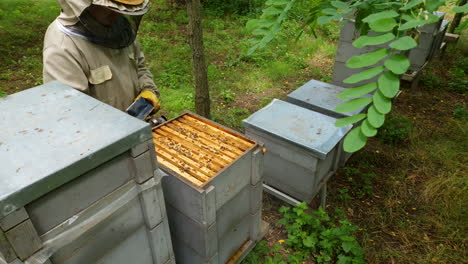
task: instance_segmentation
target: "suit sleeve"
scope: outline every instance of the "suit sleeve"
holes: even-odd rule
[[[80,59],[78,55],[71,52],[67,49],[56,45],[52,45],[43,50],[43,79],[45,83],[56,80],[87,94],[90,94],[88,79],[84,71],[84,65],[80,64]]]
[[[159,98],[160,93],[158,89],[155,83],[154,84],[153,76],[146,66],[145,61],[145,57],[141,49],[140,42],[139,44],[138,39],[135,43],[135,48],[137,61],[139,84],[139,89],[138,94],[145,90],[150,90],[156,93]]]

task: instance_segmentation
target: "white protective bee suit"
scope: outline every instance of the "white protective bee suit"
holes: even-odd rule
[[[125,110],[141,92],[150,90],[154,95],[159,95],[151,74],[145,66],[145,58],[136,37],[136,33],[141,17],[148,9],[149,0],[57,0],[63,9],[57,18],[49,27],[45,36],[43,54],[43,77],[45,83],[55,80],[62,82],[120,110]],[[87,13],[87,9],[92,5],[103,6],[119,13],[118,27],[109,28],[98,26],[95,21]],[[133,18],[138,18],[135,25]]]

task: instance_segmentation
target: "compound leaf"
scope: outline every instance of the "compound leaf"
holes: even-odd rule
[[[393,18],[381,18],[383,19],[378,19],[369,23],[369,27],[373,30],[377,32],[387,32],[392,30],[397,24],[396,20]]]
[[[378,90],[374,93],[373,100],[373,105],[378,112],[382,114],[386,114],[390,112],[391,110],[392,104],[390,100],[386,97]]]
[[[422,1],[424,0],[413,0],[409,1],[406,5],[399,9],[404,11],[407,10],[408,10],[424,2]]]
[[[349,5],[343,2],[339,1],[331,1],[331,5],[335,7],[336,8],[342,9],[346,9],[350,6]]]
[[[394,39],[395,39],[395,35],[392,33],[386,33],[376,36],[362,36],[360,37],[352,43],[353,46],[357,48],[362,48],[366,46],[376,45],[380,45],[388,42]]]
[[[415,48],[417,46],[417,42],[411,37],[407,36],[405,36],[389,44],[390,47],[399,50],[407,50]]]
[[[379,77],[378,82],[379,91],[387,98],[391,98],[395,97],[399,90],[400,86],[400,80],[397,75],[396,75],[391,72],[385,72]]]
[[[410,62],[408,58],[404,55],[400,54],[396,54],[391,57],[387,60],[386,60],[384,64],[386,68],[396,74],[403,74],[407,71],[410,66]]]
[[[377,88],[377,83],[373,82],[374,83],[370,83],[355,87],[346,89],[338,95],[338,98],[344,100],[348,99],[362,96],[367,94],[373,91]]]
[[[468,3],[462,6],[454,7],[452,10],[456,13],[463,13],[468,12]]]
[[[348,101],[341,104],[336,107],[335,110],[336,112],[341,113],[353,112],[358,110],[364,107],[370,103],[372,102],[372,98],[366,97],[362,97],[364,98],[359,98]]]
[[[369,123],[371,125],[376,128],[377,128],[381,127],[384,123],[385,119],[385,115],[377,111],[374,106],[372,106],[368,109],[367,120]]]
[[[373,78],[374,77],[383,72],[384,68],[383,66],[379,66],[377,67],[376,67],[369,69],[363,71],[352,75],[344,80],[343,82],[347,84],[352,84],[356,83]]]
[[[359,121],[360,121],[366,117],[366,114],[358,114],[356,115],[344,118],[342,118],[336,121],[335,124],[336,127],[343,127],[348,125],[353,124]]]
[[[389,10],[391,11],[383,11],[378,13],[372,14],[361,20],[364,22],[369,23],[382,19],[393,18],[399,16],[399,14],[393,10]]]
[[[361,132],[367,137],[372,137],[376,135],[378,130],[371,125],[370,124],[366,118],[361,124]]]
[[[361,133],[361,126],[358,126],[352,130],[348,133],[344,140],[344,150],[351,153],[359,150],[365,146],[367,141],[367,137]]]
[[[383,48],[382,48],[369,53],[366,53],[358,56],[354,56],[347,60],[346,65],[349,68],[360,68],[367,67],[373,65],[377,63],[386,57],[390,54],[390,50]]]

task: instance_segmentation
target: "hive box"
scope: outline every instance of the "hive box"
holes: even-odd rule
[[[343,80],[354,74],[362,71],[364,69],[351,69],[345,66],[346,61],[352,57],[373,51],[382,48],[386,48],[386,45],[369,46],[362,48],[355,48],[351,43],[361,35],[355,27],[355,23],[353,20],[349,20],[341,27],[340,37],[338,41],[338,45],[332,78],[332,83],[341,87],[349,88],[371,82],[375,82],[378,78],[374,78],[357,83],[352,85],[343,83]],[[411,63],[410,70],[415,71],[420,70],[427,61],[431,60],[434,54],[433,50],[440,48],[441,42],[436,40],[437,37],[443,29],[441,25],[445,13],[440,12],[433,13],[439,17],[439,21],[435,23],[423,26],[418,29],[420,33],[417,47],[409,51],[407,55]],[[379,63],[374,66],[364,68],[366,69],[374,67],[384,63]]]
[[[229,261],[234,263],[240,261],[261,237],[262,180],[263,156],[262,147],[253,141],[237,133],[191,113],[186,113],[152,130],[158,157],[158,162],[168,176],[163,178],[163,186],[175,253],[177,263],[225,263]]]
[[[296,200],[310,202],[320,189],[337,169],[340,156],[339,143],[352,126],[337,129],[334,125],[336,119],[287,102],[274,99],[270,104],[243,121],[247,136],[264,143],[266,149],[264,165],[265,181],[268,186],[272,187],[281,193],[279,197],[288,202]]]
[[[31,263],[50,263],[48,259],[54,264],[110,263],[115,264],[142,263],[174,263],[173,254],[160,178],[163,173],[158,172],[151,131],[147,124],[58,82],[54,82],[0,99],[0,143],[0,159],[2,166],[0,173],[0,257],[8,263],[24,261]]]
[[[364,112],[368,108],[365,107],[353,112],[343,113],[339,113],[334,110],[337,106],[344,102],[344,101],[338,98],[338,95],[345,90],[345,88],[329,84],[315,80],[311,80],[287,96],[287,101],[294,104],[331,117],[340,119],[358,114]],[[339,165],[344,166],[347,160],[350,158],[351,154],[343,150],[343,139],[340,143],[339,151],[341,152]],[[366,95],[369,97],[372,95]]]

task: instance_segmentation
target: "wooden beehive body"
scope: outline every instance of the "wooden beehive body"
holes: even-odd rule
[[[230,259],[233,254],[247,242],[256,242],[259,238],[260,233],[262,194],[262,167],[263,155],[262,148],[254,142],[212,122],[190,113],[186,113],[154,129],[154,139],[159,162],[162,169],[168,173],[168,177],[163,177],[163,187],[177,263],[224,263]],[[225,158],[226,162],[218,162],[221,167],[208,169],[207,166],[195,167],[186,165],[199,163],[200,154],[204,161],[204,165],[209,165],[208,161]],[[171,146],[168,139],[178,142]],[[197,135],[189,139],[189,132]],[[190,162],[187,158],[194,158]],[[231,153],[226,155],[230,148]],[[203,181],[202,175],[207,179]],[[228,161],[227,156],[232,156]]]
[[[0,125],[8,128],[1,136],[6,148],[0,148],[0,160],[7,162],[0,172],[0,257],[8,263],[18,263],[26,260],[30,263],[41,263],[66,264],[100,263],[125,264],[135,262],[145,264],[157,264],[174,263],[173,252],[161,183],[162,171],[158,172],[151,130],[147,124],[65,85],[55,82],[19,93],[0,100],[0,109],[10,118],[0,120]],[[9,114],[8,109],[15,112]]]
[[[339,143],[350,128],[338,128],[334,126],[335,119],[289,103],[274,99],[271,104],[255,113],[243,122],[248,136],[263,143],[267,150],[264,163],[265,183],[279,192],[274,191],[270,188],[266,189],[285,201],[293,204],[297,201],[310,202],[320,189],[337,169],[340,156]]]
[[[362,113],[367,111],[368,107],[364,107],[353,112],[345,113],[341,113],[335,112],[335,108],[344,101],[337,97],[342,92],[347,88],[345,88],[315,80],[311,80],[291,93],[287,97],[287,102],[289,102],[307,109],[338,119],[347,117]],[[338,150],[340,153],[340,158],[339,165],[344,166],[347,160],[351,157],[352,153],[345,152],[343,149],[343,145],[344,137],[340,144]],[[367,95],[369,98],[371,95]]]

